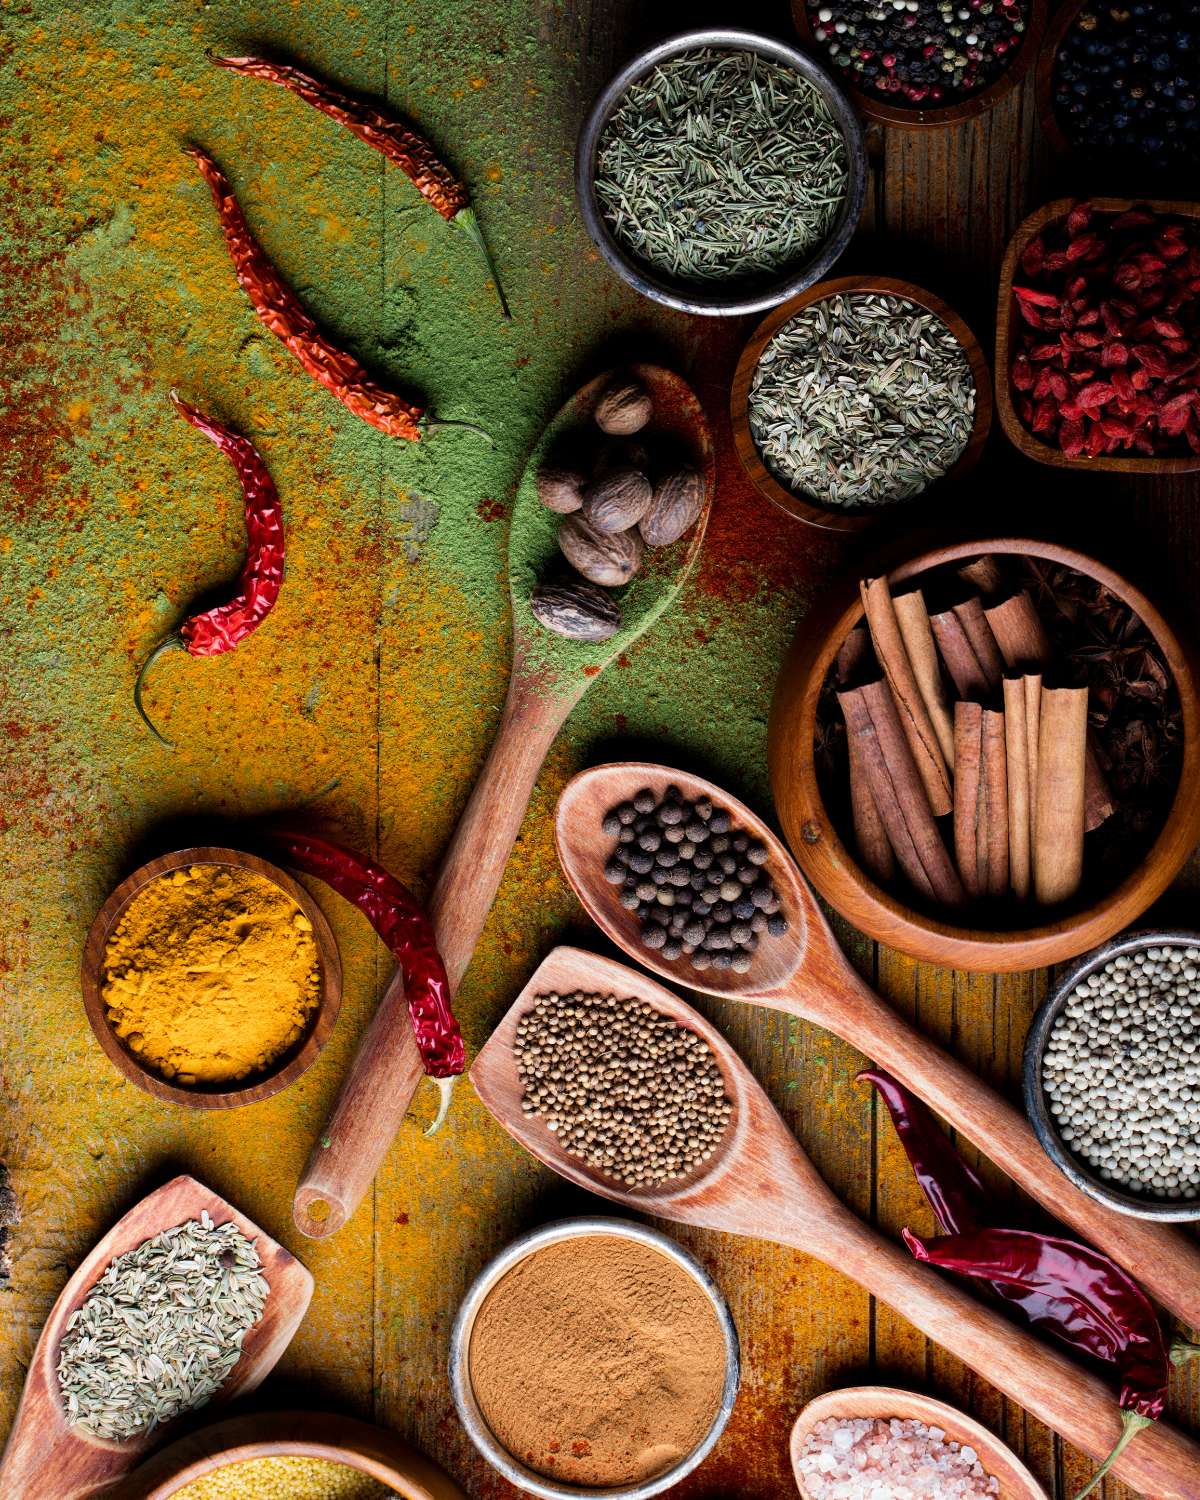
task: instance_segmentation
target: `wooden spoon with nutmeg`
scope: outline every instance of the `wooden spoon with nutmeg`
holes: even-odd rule
[[[713,437],[700,401],[683,378],[658,365],[635,364],[599,375],[577,391],[550,422],[531,455],[516,491],[509,543],[509,575],[514,645],[510,684],[496,739],[444,856],[430,902],[430,914],[452,988],[456,991],[474,953],[548,750],[571,710],[607,665],[630,647],[672,604],[699,553],[715,488]],[[569,584],[570,572],[560,550],[559,527],[577,518],[551,510],[539,497],[537,475],[567,453],[601,476],[614,461],[632,468],[618,435],[604,434],[596,420],[597,405],[629,382],[639,385],[652,402],[650,420],[627,440],[695,470],[702,488],[699,512],[690,528],[670,545],[646,546],[639,569],[623,587],[600,594],[600,612],[619,610],[619,626],[602,640],[570,639],[549,629],[534,615],[530,598],[541,583]],[[298,1228],[312,1237],[327,1237],[343,1225],[363,1198],[406,1114],[423,1073],[397,974],[383,996],[345,1081],[332,1116],[300,1180],[293,1212]],[[563,622],[579,629],[591,616],[589,588],[573,601],[561,592],[548,601]],[[618,415],[609,427],[629,427]]]

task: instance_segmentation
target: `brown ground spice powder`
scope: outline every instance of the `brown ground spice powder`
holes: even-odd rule
[[[719,1407],[725,1374],[725,1347],[721,1327],[709,1298],[686,1271],[657,1250],[626,1237],[591,1235],[538,1249],[504,1276],[484,1302],[473,1327],[469,1355],[470,1377],[482,1414],[500,1444],[532,1469],[549,1477],[595,1488],[628,1484],[658,1475],[691,1451],[705,1436]]]

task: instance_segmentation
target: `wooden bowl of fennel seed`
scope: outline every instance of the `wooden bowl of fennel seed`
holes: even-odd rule
[[[772,311],[754,331],[740,357],[731,389],[731,418],[736,449],[748,477],[763,496],[795,518],[827,530],[853,533],[963,477],[977,464],[992,425],[993,393],[988,363],[978,339],[955,310],[930,291],[898,278],[858,275],[821,282]]]
[[[701,29],[678,34],[635,56],[603,89],[586,116],[577,147],[576,186],[581,215],[604,260],[637,292],[693,315],[731,316],[764,311],[820,280],[847,247],[862,212],[868,171],[862,128],[839,83],[812,57],[772,38],[736,29]]]

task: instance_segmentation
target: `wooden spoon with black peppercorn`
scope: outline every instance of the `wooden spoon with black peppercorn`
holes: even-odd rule
[[[801,1250],[846,1274],[1078,1447],[1096,1458],[1109,1451],[1122,1427],[1115,1393],[1100,1379],[981,1302],[963,1285],[944,1279],[857,1218],[826,1185],[740,1057],[714,1027],[680,997],[625,965],[576,949],[559,946],[542,963],[478,1055],[469,1073],[481,1099],[505,1130],[530,1153],[567,1180],[636,1211],[672,1221],[763,1239]],[[517,1054],[520,1020],[544,996],[579,993],[636,1000],[700,1038],[717,1062],[731,1108],[724,1128],[711,1152],[686,1174],[635,1188],[568,1151],[548,1122],[523,1107],[525,1095]],[[1158,1422],[1125,1448],[1114,1471],[1141,1493],[1167,1500],[1193,1500],[1200,1491],[1200,1444]],[[661,772],[686,790],[684,778]],[[662,768],[633,767],[642,773]]]
[[[842,953],[815,898],[784,846],[768,826],[735,798],[698,776],[647,763],[618,763],[591,768],[575,776],[561,794],[556,816],[556,843],[564,874],[590,915],[612,941],[653,971],[690,988],[781,1010],[818,1024],[851,1044],[910,1088],[1053,1214],[1130,1270],[1156,1299],[1194,1329],[1200,1326],[1200,1245],[1171,1228],[1118,1213],[1073,1187],[1043,1152],[1025,1116],[934,1041],[919,1034],[865,983]],[[643,942],[643,918],[621,904],[622,887],[605,877],[615,841],[602,827],[605,817],[646,790],[660,803],[671,787],[685,803],[707,802],[730,815],[733,825],[767,853],[763,868],[775,890],[785,930],[776,936],[763,931],[743,973],[731,966],[696,969],[684,954],[673,960]]]

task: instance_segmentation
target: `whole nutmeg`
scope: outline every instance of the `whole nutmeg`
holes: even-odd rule
[[[651,503],[652,487],[644,474],[632,469],[622,469],[594,481],[584,490],[582,512],[587,522],[597,531],[610,533],[627,531],[641,520]]]
[[[639,524],[640,535],[650,547],[666,546],[683,536],[695,523],[703,507],[705,496],[704,480],[699,472],[691,466],[683,466],[665,475],[655,487],[649,506]]]
[[[530,595],[530,608],[535,617],[546,629],[567,638],[584,641],[600,641],[610,638],[619,629],[621,621],[620,611],[614,600],[604,589],[580,578],[560,583],[544,583],[537,586]]]
[[[558,533],[559,546],[563,554],[576,570],[591,582],[608,587],[617,587],[627,582],[639,568],[644,554],[644,542],[636,530],[617,533],[596,532],[580,515],[572,515],[563,522]]]
[[[641,383],[630,377],[617,377],[608,386],[597,403],[594,413],[596,422],[604,432],[615,435],[627,436],[641,430],[650,419],[653,409],[652,400]]]
[[[583,492],[586,482],[584,474],[574,468],[547,461],[538,471],[535,482],[539,500],[550,510],[560,514],[568,514],[579,510],[583,502]]]

